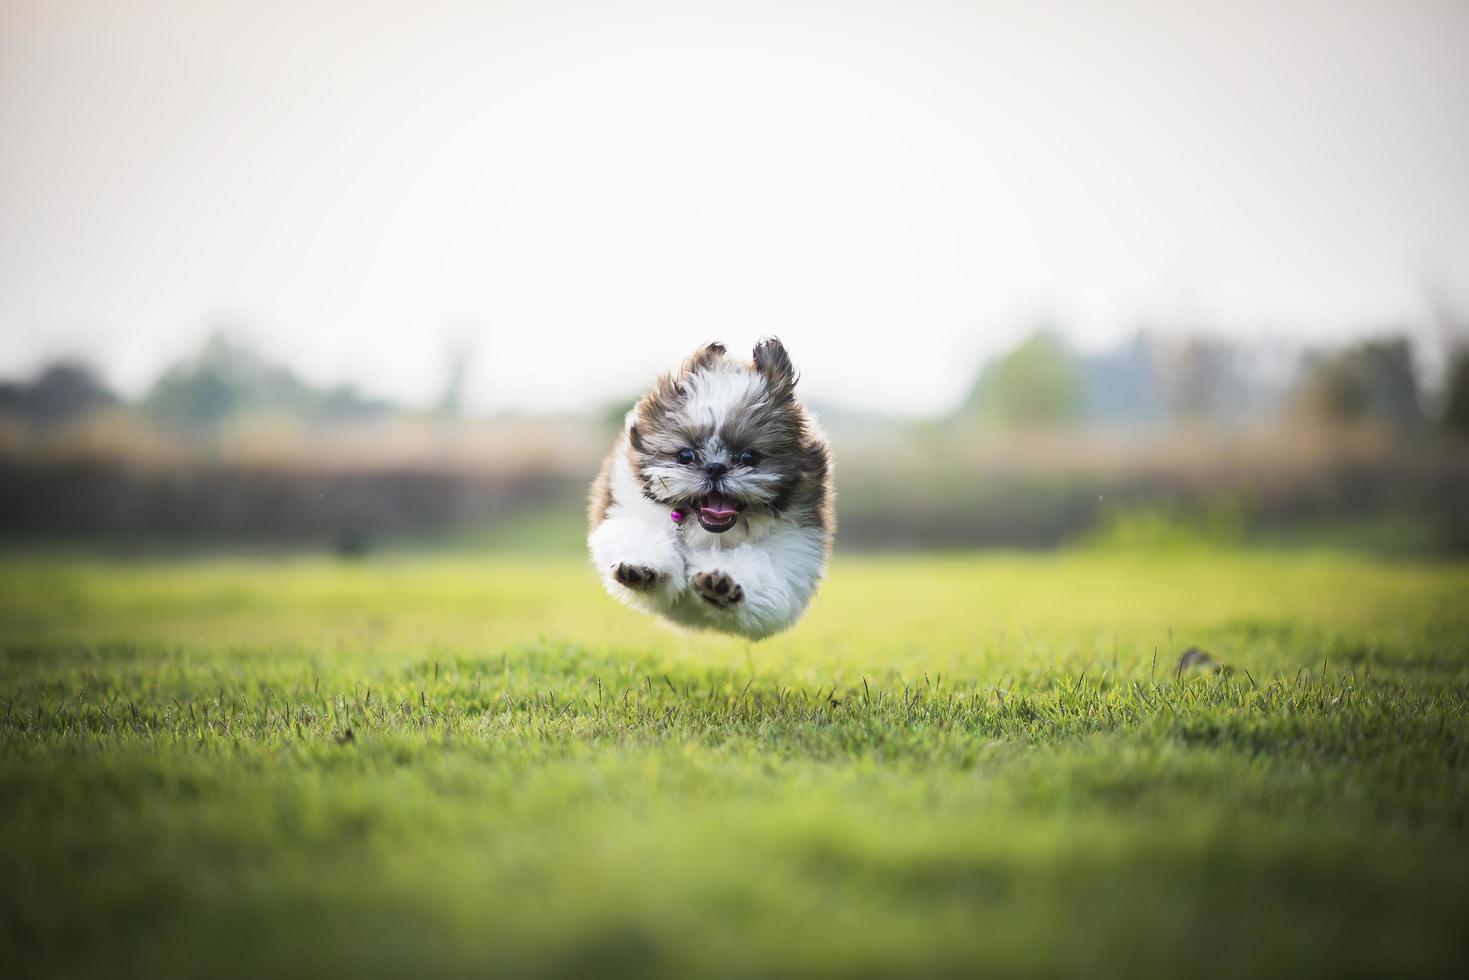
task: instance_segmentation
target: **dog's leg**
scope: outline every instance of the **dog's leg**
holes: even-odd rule
[[[591,534],[588,542],[592,558],[609,593],[620,600],[656,612],[662,612],[674,601],[685,585],[684,564],[666,516],[661,517],[650,508],[613,506],[600,525]]]
[[[759,640],[791,626],[802,615],[824,571],[824,547],[819,531],[795,528],[776,532],[764,540],[723,550],[701,551],[687,557],[690,602],[698,602],[707,625]]]

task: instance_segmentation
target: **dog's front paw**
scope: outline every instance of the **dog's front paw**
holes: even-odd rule
[[[618,563],[613,570],[613,576],[617,582],[627,588],[638,591],[650,590],[658,586],[662,579],[662,575],[654,569],[645,565],[630,563]]]
[[[696,594],[706,601],[720,608],[731,608],[743,600],[743,588],[725,573],[720,571],[710,571],[696,574],[692,578],[691,585]]]

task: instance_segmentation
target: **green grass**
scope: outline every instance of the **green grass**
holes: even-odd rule
[[[760,645],[669,633],[610,602],[578,561],[406,557],[358,565],[296,560],[106,562],[15,557],[0,563],[0,960],[22,974],[187,976],[336,975],[916,976],[933,975],[1462,975],[1469,966],[1469,567],[1306,553],[1182,551],[840,560],[810,617],[792,633]],[[1188,645],[1203,645],[1234,670],[1226,676],[1175,675],[1171,665]]]

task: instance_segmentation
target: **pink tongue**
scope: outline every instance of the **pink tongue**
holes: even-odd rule
[[[717,521],[727,519],[736,515],[737,511],[733,502],[721,494],[711,492],[699,507],[701,513],[706,517]]]

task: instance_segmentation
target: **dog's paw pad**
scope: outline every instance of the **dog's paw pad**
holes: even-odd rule
[[[613,574],[617,582],[627,588],[636,590],[651,589],[659,583],[661,576],[657,571],[647,566],[628,563],[619,563],[614,567]]]
[[[732,607],[743,600],[743,588],[726,574],[718,570],[696,574],[692,580],[692,586],[695,592],[707,602],[722,608]]]

